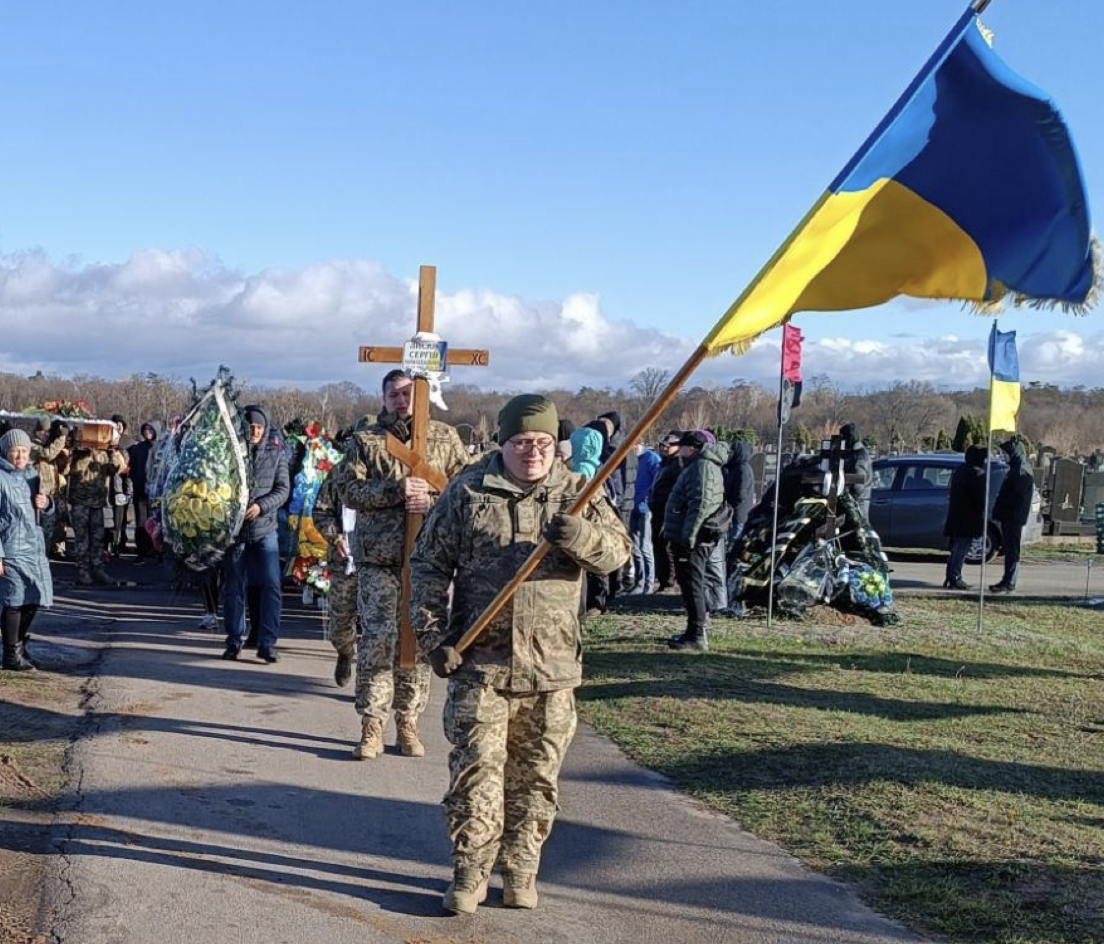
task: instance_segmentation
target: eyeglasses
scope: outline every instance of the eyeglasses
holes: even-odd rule
[[[536,452],[542,455],[549,455],[554,449],[556,444],[554,440],[535,440],[531,439],[527,440],[510,439],[506,442],[513,450],[521,454],[530,454]]]

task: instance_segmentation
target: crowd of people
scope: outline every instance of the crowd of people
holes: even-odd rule
[[[393,716],[399,753],[410,758],[425,755],[418,727],[428,702],[431,671],[448,680],[443,729],[451,745],[445,805],[454,871],[443,905],[452,912],[471,913],[484,900],[491,870],[502,868],[506,906],[534,908],[541,849],[556,816],[559,770],[576,725],[574,691],[582,679],[583,620],[606,611],[615,597],[678,589],[688,616],[685,631],[668,641],[674,650],[706,651],[711,614],[739,612],[740,601],[727,599],[726,567],[757,500],[748,442],[723,443],[708,429],[671,430],[651,447],[634,446],[580,511],[568,513],[591,479],[623,443],[622,418],[613,411],[575,429],[543,395],[517,395],[500,411],[495,447],[473,457],[446,423],[429,420],[425,456],[411,458],[413,379],[396,369],[382,379],[383,409],[342,437],[344,458],[329,472],[313,505],[314,523],[329,545],[328,636],[336,651],[334,681],[344,687],[354,678],[359,731],[352,754],[367,762],[384,752],[384,727]],[[156,423],[143,424],[138,440],[123,450],[124,419],[116,416],[112,441],[102,445],[82,441],[61,420],[40,424],[33,436],[15,427],[0,435],[0,610],[4,669],[23,671],[34,668],[26,643],[36,612],[53,601],[48,555],[62,544],[64,514],[71,525],[78,586],[112,583],[104,563],[124,550],[129,518],[139,561],[165,554],[155,541],[148,474],[159,437]],[[280,520],[291,490],[295,458],[262,406],[242,409],[249,491],[243,523],[217,565],[199,575],[207,628],[217,628],[220,606],[228,661],[253,644],[262,663],[276,663],[281,617]],[[985,457],[972,451],[952,482],[948,533],[953,539],[946,584],[961,588],[961,560],[982,519],[978,485]],[[996,518],[1021,525],[1032,492],[1020,445],[1008,443],[1012,467],[997,499]],[[850,424],[839,431],[847,446],[846,487],[864,513],[872,482],[872,468],[858,430]],[[475,640],[460,640],[542,540],[553,549]],[[417,638],[413,667],[399,660],[403,615]],[[997,590],[1015,587],[1018,556],[1006,543],[1006,570]],[[409,557],[408,522],[424,519]],[[403,614],[404,569],[409,579],[409,609]]]

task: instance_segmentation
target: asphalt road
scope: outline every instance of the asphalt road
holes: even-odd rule
[[[423,726],[429,756],[410,760],[391,752],[371,764],[352,761],[348,750],[358,726],[348,690],[338,690],[331,680],[333,656],[316,616],[302,610],[288,621],[278,666],[220,660],[221,638],[194,629],[200,613],[194,597],[143,586],[86,595],[62,588],[56,617],[88,613],[112,621],[103,628],[105,648],[88,702],[90,731],[71,754],[72,793],[54,831],[58,865],[49,895],[53,940],[75,944],[161,944],[228,941],[234,944],[432,942],[596,942],[748,942],[752,944],[877,944],[920,940],[861,905],[849,889],[806,870],[787,854],[672,791],[664,780],[631,764],[609,742],[582,726],[563,773],[562,813],[548,845],[541,880],[542,906],[534,913],[502,909],[497,889],[475,917],[447,917],[438,904],[450,874],[440,801],[446,784],[446,748],[440,725],[442,686],[437,684]]]
[[[1085,598],[1087,584],[1090,597],[1104,597],[1104,557],[1090,569],[1084,562],[1064,561],[1021,562],[1016,595],[1035,597],[1064,597]],[[922,556],[916,555],[904,556],[890,552],[892,571],[890,577],[894,591],[897,595],[922,594],[947,594],[952,592],[942,589],[946,559],[945,555]],[[1000,581],[1003,571],[1003,560],[998,557],[986,565],[986,586]],[[968,566],[963,569],[963,579],[972,587],[975,596],[981,577],[979,565]]]

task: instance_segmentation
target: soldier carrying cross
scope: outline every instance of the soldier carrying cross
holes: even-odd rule
[[[393,707],[400,752],[407,756],[423,756],[424,749],[418,736],[418,721],[428,702],[430,670],[422,657],[415,660],[412,635],[407,646],[400,645],[400,636],[409,632],[408,606],[409,592],[408,559],[421,522],[451,478],[469,462],[456,429],[428,417],[429,382],[398,367],[386,373],[382,383],[383,409],[374,423],[362,423],[355,431],[340,470],[339,495],[342,504],[357,513],[352,553],[357,568],[359,635],[357,642],[356,709],[362,718],[361,733],[353,755],[359,759],[372,759],[383,751],[383,728]],[[433,331],[434,269],[422,266],[419,293],[418,336]],[[395,362],[401,359],[401,350],[364,347],[361,351],[361,362]],[[486,364],[487,352],[458,352],[467,364]]]

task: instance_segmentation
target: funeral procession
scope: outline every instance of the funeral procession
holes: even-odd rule
[[[1104,259],[1090,211],[1104,178],[1104,128],[1093,70],[1104,38],[1104,4],[934,0],[921,4],[495,3],[151,4],[12,6],[0,39],[8,88],[7,193],[0,212],[0,944],[1104,944],[1104,328],[1098,319]]]

